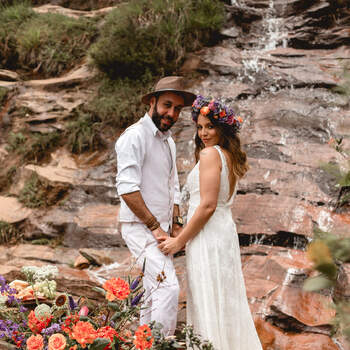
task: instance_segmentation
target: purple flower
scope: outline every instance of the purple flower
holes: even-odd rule
[[[139,277],[136,277],[132,283],[131,282],[130,289],[132,290],[136,289],[141,279],[141,276],[137,276]]]
[[[27,311],[27,308],[22,305],[19,306],[19,310],[22,314],[23,313]]]
[[[140,300],[142,297],[144,293],[144,291],[141,293],[140,293],[133,298],[131,302],[131,306],[136,306],[140,301]]]
[[[72,296],[70,294],[68,298],[69,300],[69,305],[71,310],[75,310],[73,309],[77,308],[77,302],[76,304]]]
[[[0,276],[0,285],[3,286],[7,283],[6,282],[5,278],[1,275]]]
[[[59,324],[57,323],[52,324],[51,326],[44,329],[43,329],[41,333],[44,335],[50,336],[55,333],[60,332],[61,328]]]

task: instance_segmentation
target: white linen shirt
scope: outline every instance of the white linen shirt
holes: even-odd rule
[[[118,139],[115,146],[117,157],[117,165],[118,169],[116,179],[117,192],[120,197],[121,205],[119,213],[119,222],[141,222],[141,220],[134,214],[121,197],[124,194],[140,191],[146,205],[153,215],[156,217],[164,231],[168,231],[172,227],[173,213],[173,206],[180,203],[180,191],[176,163],[176,147],[171,135],[170,131],[163,133],[155,126],[150,116],[146,113],[144,117],[137,122],[126,129]]]

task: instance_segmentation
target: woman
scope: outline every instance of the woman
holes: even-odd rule
[[[241,149],[240,140],[237,134],[243,121],[225,106],[221,102],[198,96],[192,105],[192,117],[197,126],[195,155],[198,162],[187,178],[187,184],[190,194],[188,217],[188,223],[176,238],[169,237],[158,246],[164,254],[174,254],[186,245],[186,263],[188,284],[187,313],[187,323],[193,325],[195,332],[212,342],[216,350],[261,350],[261,344],[257,335],[247,300],[241,265],[239,243],[235,224],[230,209],[236,190],[237,181],[248,171],[246,155]]]

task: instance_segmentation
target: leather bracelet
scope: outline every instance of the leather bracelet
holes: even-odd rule
[[[148,227],[150,230],[151,231],[152,231],[160,227],[160,224],[157,220],[152,226],[148,226]]]
[[[152,231],[158,228],[159,226],[160,228],[160,225],[156,218],[153,216],[145,222],[146,227]]]

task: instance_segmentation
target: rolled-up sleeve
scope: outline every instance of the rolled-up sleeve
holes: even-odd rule
[[[116,186],[119,197],[124,194],[135,192],[140,190],[142,174],[141,168],[143,163],[145,148],[143,144],[142,139],[138,133],[133,130],[129,130],[122,134],[117,141],[115,147],[117,158],[117,165]]]

